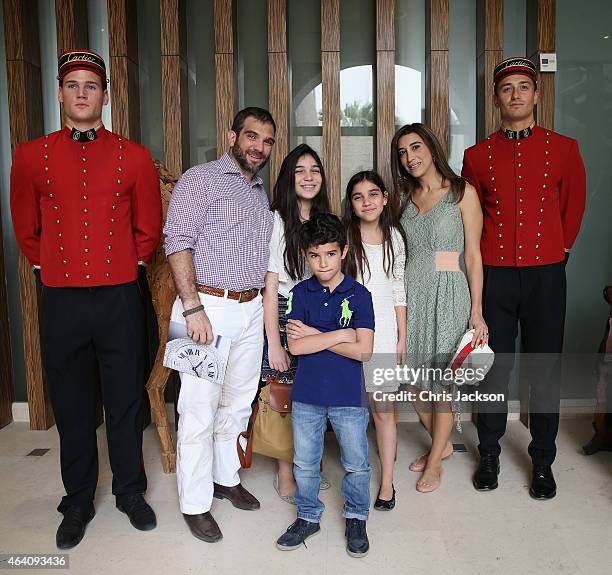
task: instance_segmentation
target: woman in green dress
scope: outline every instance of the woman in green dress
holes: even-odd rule
[[[480,246],[483,216],[476,189],[452,171],[441,146],[434,133],[423,124],[415,123],[401,127],[392,140],[391,157],[395,191],[401,200],[403,212],[401,219],[407,238],[407,255],[405,277],[407,297],[407,366],[414,368],[448,368],[459,341],[469,327],[475,329],[472,346],[488,342],[488,330],[482,315],[482,296],[483,274]],[[431,436],[432,442],[429,452],[417,458],[410,466],[410,470],[423,473],[415,486],[419,492],[431,492],[439,487],[443,461],[454,452],[450,437],[453,425],[453,404],[444,400],[453,387],[452,383],[437,376],[424,376],[422,372],[412,383],[416,386],[414,406],[422,423]]]

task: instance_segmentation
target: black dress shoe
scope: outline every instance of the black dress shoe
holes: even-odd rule
[[[487,491],[496,489],[498,486],[498,476],[500,468],[499,457],[492,455],[486,454],[481,456],[479,464],[473,478],[473,484],[476,489],[480,491]]]
[[[381,510],[392,510],[395,506],[395,498],[396,492],[394,486],[392,486],[393,492],[391,500],[384,500],[380,498],[380,488],[378,494],[374,504],[374,509]]]
[[[213,494],[216,499],[228,499],[234,507],[245,510],[255,510],[260,508],[260,502],[240,484],[230,487],[224,486],[214,483],[214,490]]]
[[[153,530],[156,526],[156,517],[154,511],[145,500],[142,494],[133,494],[122,496],[117,498],[116,507],[121,511],[127,514],[133,527],[139,530],[144,531]]]
[[[532,498],[537,499],[551,499],[555,497],[556,493],[556,483],[550,466],[538,465],[534,465],[533,470],[531,486],[529,492]]]
[[[93,519],[95,512],[93,505],[86,507],[70,506],[63,513],[64,517],[57,530],[56,537],[56,544],[59,549],[69,549],[75,547],[82,539],[85,533],[87,524]]]
[[[184,519],[189,527],[191,532],[196,538],[206,542],[216,542],[222,538],[222,533],[217,523],[210,512],[207,512],[199,514],[191,515],[187,514],[183,514]]]

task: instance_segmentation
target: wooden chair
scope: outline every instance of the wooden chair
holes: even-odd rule
[[[176,468],[176,454],[174,441],[168,420],[164,395],[165,388],[172,370],[163,366],[163,360],[172,306],[176,296],[176,292],[170,270],[166,260],[162,239],[152,261],[147,270],[147,274],[154,308],[157,316],[159,337],[160,344],[156,356],[155,361],[146,386],[151,405],[151,409],[162,447],[162,465],[165,473],[174,473]],[[159,177],[163,211],[163,221],[165,222],[172,191],[178,179],[169,173],[163,164],[155,162]]]
[[[594,437],[583,448],[584,454],[589,455],[602,451],[612,451],[612,286],[607,286],[604,290],[604,298],[610,306],[609,314],[605,325],[604,336],[599,348],[600,359],[597,368],[597,386],[596,395],[597,402],[595,410],[593,425],[595,432]]]

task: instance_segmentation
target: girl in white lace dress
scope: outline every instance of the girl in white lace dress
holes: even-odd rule
[[[406,349],[406,295],[404,287],[405,247],[404,233],[396,218],[394,206],[380,176],[375,171],[363,171],[354,175],[348,183],[344,203],[344,222],[347,228],[349,244],[349,253],[347,257],[347,272],[366,286],[372,295],[375,317],[374,355],[373,362],[376,366],[391,367],[403,362]],[[393,485],[393,470],[396,452],[396,421],[393,401],[385,401],[383,394],[397,391],[399,386],[397,382],[374,383],[366,378],[366,389],[369,393],[376,429],[377,441],[381,465],[381,485],[374,507],[381,510],[391,510],[395,503],[395,491]]]

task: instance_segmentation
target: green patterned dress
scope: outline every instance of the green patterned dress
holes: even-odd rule
[[[405,287],[407,295],[407,367],[448,367],[461,337],[467,331],[471,307],[471,299],[467,280],[464,271],[436,271],[435,258],[438,251],[464,253],[464,236],[463,223],[459,207],[453,200],[449,191],[429,212],[419,213],[412,201],[406,205],[401,221],[407,236],[407,252],[405,276]],[[437,393],[453,391],[453,383],[419,379],[417,383],[419,388]],[[464,269],[462,256],[460,269]]]

